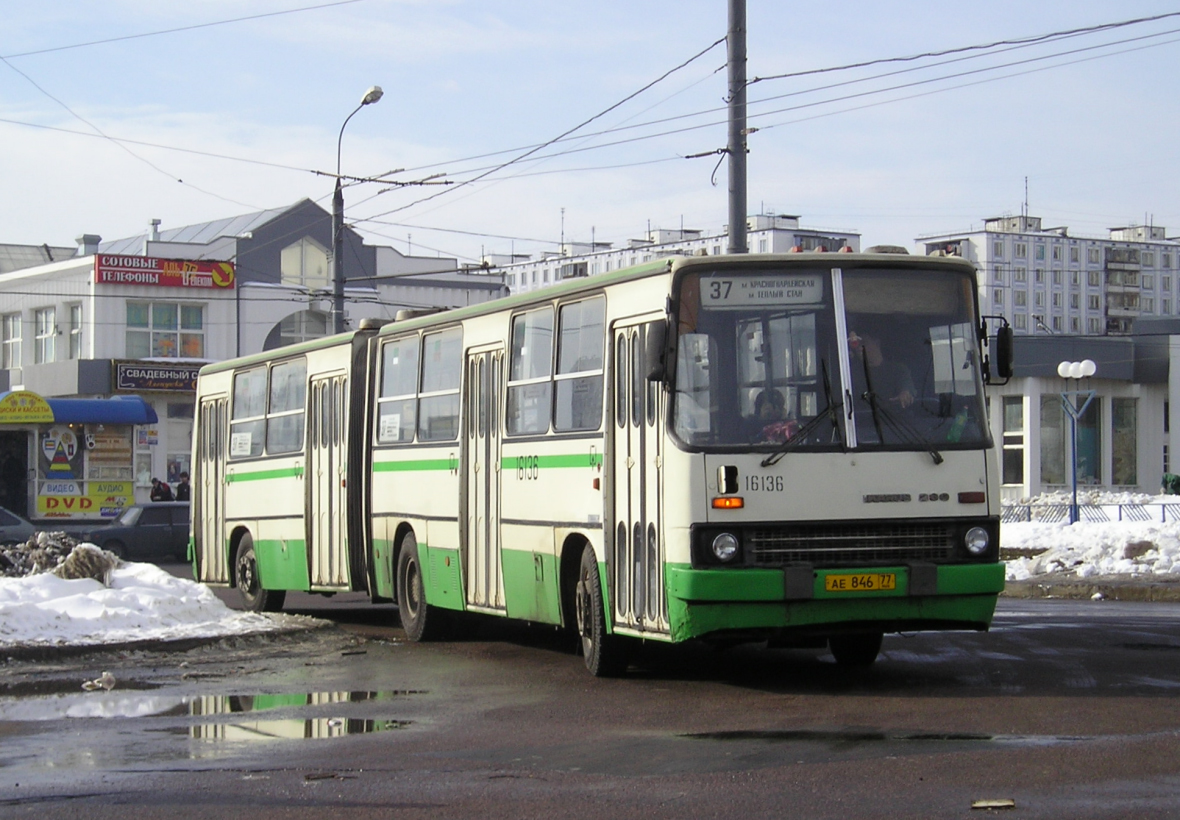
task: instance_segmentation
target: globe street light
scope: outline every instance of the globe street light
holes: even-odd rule
[[[337,150],[336,180],[333,200],[332,223],[333,253],[333,333],[340,333],[345,330],[343,249],[343,224],[344,212],[341,173],[341,149],[344,130],[351,118],[363,107],[377,102],[384,95],[380,86],[372,86],[366,92],[357,108],[352,111],[344,121],[339,132]]]
[[[1095,390],[1077,390],[1070,391],[1062,391],[1061,396],[1063,406],[1070,418],[1071,433],[1072,497],[1070,512],[1070,524],[1077,523],[1079,519],[1077,497],[1077,466],[1078,458],[1077,421],[1085,412],[1095,395]],[[1078,362],[1062,361],[1056,369],[1060,378],[1078,380],[1092,377],[1096,372],[1096,362],[1088,359]]]

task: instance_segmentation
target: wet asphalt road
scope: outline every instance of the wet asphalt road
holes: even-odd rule
[[[595,680],[552,630],[488,621],[472,622],[463,639],[436,645],[405,643],[393,607],[371,607],[355,596],[291,596],[286,610],[330,617],[335,625],[284,638],[240,638],[178,651],[128,652],[0,664],[0,817],[505,818],[530,817],[980,817],[971,802],[985,798],[1015,800],[1005,817],[1180,817],[1180,605],[1004,600],[992,633],[887,636],[880,661],[868,672],[848,673],[821,650],[713,649],[701,646],[647,647],[623,680]],[[78,684],[106,669],[120,681],[110,693],[83,693]]]

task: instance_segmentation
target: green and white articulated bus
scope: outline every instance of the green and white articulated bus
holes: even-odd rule
[[[768,641],[775,646],[829,646],[837,662],[865,666],[876,658],[884,632],[988,628],[1005,578],[999,555],[998,469],[985,411],[984,381],[1011,373],[1011,331],[1005,324],[996,334],[992,367],[973,265],[962,260],[884,253],[804,253],[667,259],[482,305],[412,318],[204,367],[200,374],[194,457],[194,565],[199,581],[237,587],[251,609],[279,609],[286,591],[366,591],[374,601],[396,601],[408,636],[425,641],[461,629],[467,612],[559,625],[579,637],[587,667],[596,675],[620,673],[635,640]]]

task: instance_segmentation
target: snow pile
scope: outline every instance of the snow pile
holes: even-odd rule
[[[1108,522],[1096,523],[1080,521],[1076,524],[1035,522],[1025,523],[1006,523],[1001,526],[1001,545],[1006,550],[1046,550],[1033,557],[1011,559],[1007,561],[1007,579],[1022,580],[1034,576],[1066,572],[1075,577],[1084,578],[1103,575],[1174,575],[1180,580],[1180,524],[1151,522]]]
[[[232,611],[202,584],[173,576],[152,564],[125,563],[110,572],[110,587],[92,579],[64,580],[47,571],[20,578],[0,578],[0,649],[15,646],[97,645],[146,640],[168,640],[249,634],[282,628],[287,618]]]

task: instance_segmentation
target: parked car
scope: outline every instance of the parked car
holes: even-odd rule
[[[11,545],[26,542],[36,530],[35,526],[22,517],[0,506],[0,545]]]
[[[190,507],[189,502],[157,502],[127,507],[109,524],[82,533],[81,538],[126,559],[142,559],[154,562],[169,560],[186,561],[189,535]]]

